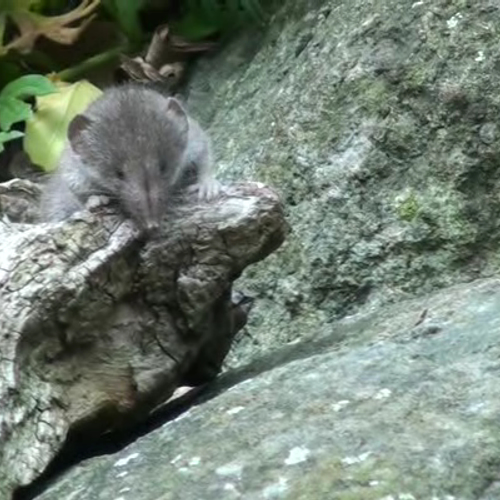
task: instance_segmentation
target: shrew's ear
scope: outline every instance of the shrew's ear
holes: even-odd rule
[[[180,135],[187,138],[188,128],[188,119],[187,115],[185,111],[177,99],[170,97],[166,100],[168,101],[167,108],[167,113],[179,131]]]
[[[84,146],[81,135],[82,131],[86,130],[93,122],[86,116],[82,114],[77,114],[70,123],[68,128],[67,135],[72,148],[76,153],[81,153]]]

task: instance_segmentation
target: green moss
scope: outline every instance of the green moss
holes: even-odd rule
[[[391,99],[395,95],[388,83],[384,78],[374,78],[370,76],[353,81],[346,89],[347,93],[351,96],[356,96],[357,101],[365,110],[369,114],[384,114]]]
[[[301,477],[292,487],[287,499],[294,500],[308,500],[312,498],[335,498],[335,500],[379,500],[384,497],[392,495],[396,498],[401,498],[408,494],[408,499],[415,490],[415,485],[408,484],[409,482],[395,464],[384,460],[379,457],[377,459],[369,457],[358,464],[347,465],[343,464],[340,459],[336,458],[328,460],[317,466],[314,471]],[[421,498],[415,493],[413,498]]]
[[[401,87],[410,91],[419,91],[435,78],[435,74],[437,70],[436,64],[428,61],[424,64],[416,65],[411,67],[405,72],[404,77],[401,83]]]
[[[412,191],[400,205],[398,209],[398,213],[401,220],[408,222],[413,221],[417,215],[419,210],[419,204],[416,197],[415,193]]]

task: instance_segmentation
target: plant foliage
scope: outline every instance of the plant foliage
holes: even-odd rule
[[[0,153],[4,148],[3,144],[11,140],[21,137],[24,133],[14,130],[10,130],[15,123],[28,120],[32,115],[32,110],[30,105],[23,101],[27,98],[46,95],[54,92],[57,90],[50,80],[40,75],[26,75],[15,80],[6,85],[0,94]]]
[[[68,124],[74,114],[83,110],[98,93],[97,89],[81,78],[96,69],[119,64],[120,56],[139,52],[158,26],[166,25],[169,32],[181,40],[180,47],[213,45],[223,37],[250,22],[262,22],[264,18],[261,0],[0,0],[0,89],[5,85],[0,94],[0,154],[4,149],[4,143],[24,136],[23,147],[33,161],[48,171],[53,168],[62,149]],[[37,98],[37,108],[35,114],[27,98]],[[72,46],[71,50],[57,50],[57,44]],[[103,44],[92,45],[93,35]],[[112,37],[102,36],[104,25],[106,33],[114,33]],[[69,86],[63,81],[76,81],[75,86]],[[90,30],[85,38],[79,36],[86,30]],[[41,38],[48,39],[49,43],[38,43]],[[37,73],[50,74],[50,79],[35,73]]]
[[[104,7],[121,28],[122,30],[131,41],[137,43],[143,38],[143,31],[141,25],[139,15],[140,11],[144,6],[147,0],[129,0],[125,1],[121,0],[101,0]]]
[[[61,154],[66,140],[69,123],[78,114],[83,112],[102,92],[96,87],[84,79],[71,85],[61,82],[57,84],[57,93],[37,97],[37,111],[27,120],[23,146],[25,151],[33,162],[49,172],[54,169]]]
[[[248,22],[262,22],[264,15],[260,0],[186,0],[184,14],[180,20],[173,25],[174,31],[183,36],[191,40],[199,40],[220,33],[224,34],[233,31]]]
[[[93,18],[90,14],[98,7],[100,0],[83,0],[78,7],[69,12],[56,16],[46,16],[32,10],[40,4],[35,0],[0,0],[0,55],[4,55],[13,49],[23,54],[31,51],[38,37],[43,36],[60,44],[72,44]],[[6,29],[8,20],[17,27],[18,35],[12,39],[5,40]],[[72,26],[76,22],[82,22],[78,27]]]

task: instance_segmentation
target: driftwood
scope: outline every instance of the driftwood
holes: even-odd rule
[[[279,200],[271,190],[255,183],[229,187],[221,198],[206,204],[186,204],[170,216],[154,239],[143,238],[130,223],[110,214],[82,212],[63,224],[12,223],[19,211],[6,202],[9,190],[36,197],[37,187],[29,182],[17,180],[0,186],[0,203],[4,217],[0,224],[0,498],[9,498],[12,491],[33,481],[44,469],[61,448],[69,432],[75,431],[94,437],[106,431],[127,427],[144,418],[158,405],[170,397],[178,386],[201,384],[217,374],[235,333],[246,321],[246,306],[232,291],[232,283],[247,266],[264,258],[282,243],[288,229]]]

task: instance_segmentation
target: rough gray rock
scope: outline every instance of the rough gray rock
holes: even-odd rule
[[[245,272],[243,284],[258,299],[249,324],[250,337],[234,352],[233,364],[249,359],[257,352],[321,330],[324,323],[359,310],[429,292],[440,287],[492,274],[498,269],[500,233],[500,135],[497,130],[500,113],[500,77],[498,71],[500,5],[493,1],[432,0],[288,0],[272,21],[266,33],[252,33],[235,41],[214,58],[200,62],[190,86],[189,105],[194,114],[201,117],[215,141],[220,176],[232,179],[256,179],[276,187],[284,198],[293,234],[277,255]]]
[[[137,499],[144,500],[320,499],[351,500],[497,500],[500,494],[499,469],[500,457],[500,280],[494,279],[453,287],[435,295],[392,306],[377,313],[343,321],[333,326],[329,335],[314,341],[292,345],[247,369],[224,376],[212,392],[213,397],[114,455],[96,458],[77,466],[37,499],[46,500],[77,498],[81,500]]]

